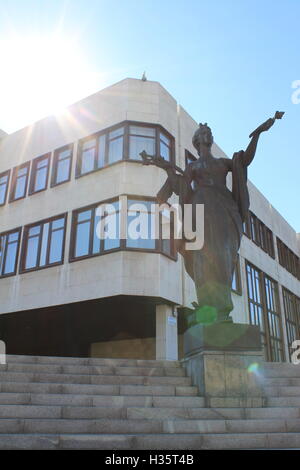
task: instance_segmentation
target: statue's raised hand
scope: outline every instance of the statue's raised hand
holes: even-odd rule
[[[281,112],[277,111],[274,116],[273,118],[270,118],[262,124],[254,131],[251,133],[249,137],[251,138],[255,136],[255,135],[259,135],[261,133],[269,130],[273,125],[274,124],[276,119],[280,119],[283,117],[284,113],[285,112]]]

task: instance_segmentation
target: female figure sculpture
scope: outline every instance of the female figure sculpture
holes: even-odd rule
[[[246,219],[249,207],[249,196],[247,186],[247,169],[255,155],[258,141],[261,133],[270,129],[276,119],[281,119],[284,113],[277,112],[274,117],[269,119],[256,129],[250,136],[251,140],[246,150],[235,153],[232,159],[224,158],[214,158],[211,152],[213,137],[211,130],[206,124],[200,124],[193,137],[193,144],[197,151],[199,157],[196,161],[189,163],[184,171],[160,158],[150,157],[145,152],[141,154],[145,164],[154,164],[166,170],[168,174],[167,180],[157,195],[160,203],[166,202],[173,192],[179,196],[180,205],[189,204],[204,204],[204,244],[202,250],[185,250],[185,243],[181,243],[178,250],[183,255],[186,270],[193,280],[195,284],[198,302],[195,306],[197,319],[200,323],[202,318],[207,316],[213,321],[231,321],[229,315],[233,308],[231,293],[232,279],[237,260],[237,256],[243,231],[243,223]],[[232,172],[232,192],[226,185],[226,175]]]

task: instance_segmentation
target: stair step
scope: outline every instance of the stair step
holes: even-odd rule
[[[184,371],[176,368],[170,369],[156,369],[156,370],[149,368],[145,369],[139,368],[140,376],[136,373],[130,368],[121,368],[126,369],[125,374],[123,370],[120,372],[117,367],[115,370],[108,368],[103,369],[98,375],[80,374],[45,373],[23,372],[8,372],[0,371],[0,382],[8,381],[33,382],[58,383],[94,384],[101,383],[104,375],[109,376],[135,376],[139,377],[139,380],[144,377],[158,376],[159,377],[169,376],[174,377],[185,377]],[[173,370],[177,371],[174,375],[172,374]],[[136,368],[135,372],[139,372]]]
[[[63,417],[68,418],[95,418],[99,417],[98,410],[102,417],[103,410],[107,407],[114,407],[122,409],[127,406],[133,406],[133,401],[128,403],[126,400],[116,400],[116,398],[124,398],[122,397],[116,397],[106,396],[93,398],[93,405],[83,406],[79,405],[75,406],[61,405],[19,405],[15,404],[5,405],[0,405],[0,418],[33,418],[37,417],[50,418],[59,418]],[[172,397],[172,399],[164,397],[146,397],[148,398],[152,398],[152,407],[165,408],[186,408],[190,407],[193,408],[200,407],[204,405],[203,399],[200,397]],[[142,406],[151,407],[151,402],[145,400]]]
[[[215,450],[228,449],[291,449],[300,447],[300,433],[273,433],[217,434],[213,433],[201,434],[174,434],[170,435],[164,434],[130,434],[126,435],[120,434],[73,434],[55,435],[43,434],[39,435],[29,434],[25,435],[11,434],[4,434],[0,435],[0,449],[30,449],[34,450],[43,449],[77,449],[128,450],[154,450],[166,449],[169,450],[198,450],[211,449]]]
[[[220,434],[243,433],[257,433],[300,432],[300,419],[293,419],[289,420],[279,419],[251,420],[144,420],[140,419],[136,420],[120,419],[0,419],[0,433],[45,434],[114,434],[151,433],[192,434],[198,434],[216,433]]]
[[[19,355],[6,355],[7,364],[13,363],[24,364],[43,364],[72,365],[97,366],[108,366],[115,367],[119,366],[142,367],[165,367],[169,368],[173,367],[177,368],[181,368],[181,365],[179,361],[160,360],[124,359],[96,358],[82,358],[72,357],[50,356],[41,356]]]
[[[277,377],[273,377],[271,378],[265,378],[264,381],[264,386],[296,386],[300,387],[300,378],[287,378]]]
[[[266,396],[273,397],[300,397],[300,387],[296,386],[277,386],[279,387],[273,386],[267,386],[263,388],[266,395]]]
[[[288,364],[282,364],[282,365],[275,367],[277,366],[264,367],[263,373],[264,377],[268,377],[273,378],[277,377],[282,378],[300,378],[300,367],[296,365]]]
[[[21,392],[50,393],[57,393],[61,394],[65,393],[78,394],[118,395],[133,395],[137,396],[141,395],[166,396],[170,397],[177,396],[198,396],[198,389],[194,386],[153,385],[107,385],[85,384],[61,384],[57,383],[53,384],[49,383],[39,383],[27,382],[23,383],[17,382],[5,382],[0,385],[0,391],[8,393],[11,392]]]
[[[20,375],[16,375],[24,373],[26,378],[34,375],[50,375],[50,379],[60,379],[59,382],[74,380],[74,383],[86,382],[91,383],[107,384],[111,385],[118,384],[151,385],[191,385],[191,379],[192,378],[180,375],[164,375],[160,376],[148,374],[135,375],[123,374],[117,375],[113,369],[109,368],[111,373],[107,374],[107,369],[104,370],[104,374],[102,374],[103,368],[84,366],[77,367],[75,366],[59,366],[55,369],[46,368],[43,366],[37,365],[37,369],[33,370],[30,365],[31,370],[25,370],[23,365],[14,365],[0,366],[0,376],[5,372],[5,374],[18,373],[12,376],[18,378],[24,377]],[[1,377],[9,378],[8,374]],[[7,367],[6,371],[1,368]],[[148,367],[146,372],[150,372]]]
[[[276,406],[283,407],[300,407],[300,397],[288,396],[284,397],[267,397],[267,406],[274,407],[278,407]]]

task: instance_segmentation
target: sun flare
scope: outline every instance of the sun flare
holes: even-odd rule
[[[87,62],[77,40],[58,34],[21,37],[16,36],[0,40],[0,49],[2,69],[0,76],[0,101],[1,105],[0,116],[1,121],[0,126],[9,132],[16,129],[27,125],[49,114],[57,114],[68,105],[97,90],[101,86],[99,74],[95,73]]]

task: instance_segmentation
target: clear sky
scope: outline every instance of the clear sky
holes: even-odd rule
[[[300,0],[50,0],[0,0],[0,51],[1,63],[0,86],[0,128],[12,132],[50,113],[61,106],[65,106],[126,77],[140,78],[145,69],[148,80],[158,80],[198,122],[207,122],[212,128],[216,143],[229,155],[247,146],[249,133],[277,110],[287,111],[284,118],[262,137],[256,157],[249,171],[249,176],[252,181],[295,229],[300,232],[299,200],[300,174],[299,130],[300,126],[300,104],[292,103],[292,83],[300,79]]]

